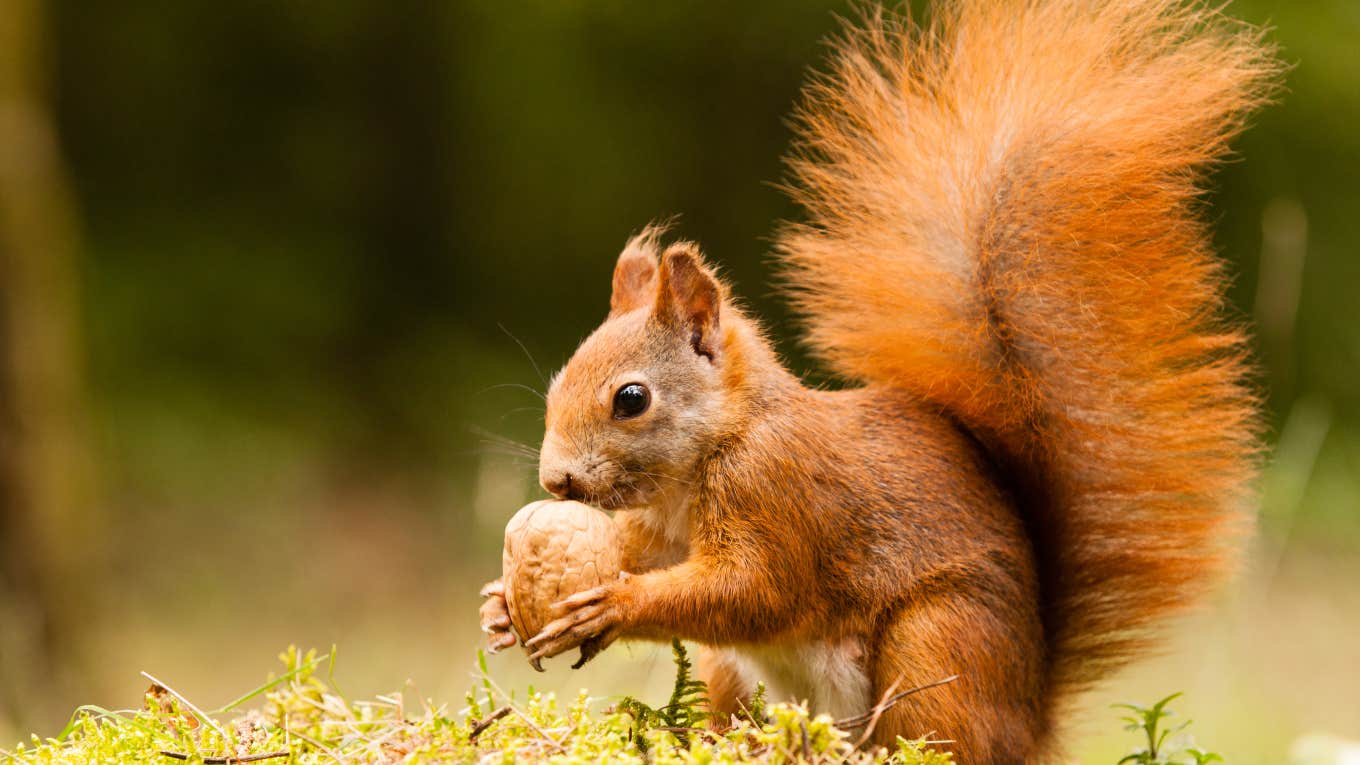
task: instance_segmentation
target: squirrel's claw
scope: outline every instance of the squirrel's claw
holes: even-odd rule
[[[538,634],[523,643],[526,648],[535,649],[530,658],[531,662],[555,656],[575,648],[581,648],[581,657],[572,668],[578,668],[591,659],[615,640],[621,631],[621,612],[614,600],[615,591],[610,585],[578,593],[554,605],[554,610],[564,614],[548,624]]]
[[[615,627],[604,634],[587,640],[580,647],[580,658],[572,665],[572,669],[578,669],[582,667],[615,641],[621,633],[621,629]]]
[[[496,580],[483,587],[482,594],[486,599],[479,610],[481,630],[487,635],[487,643],[489,651],[494,654],[503,649],[514,645],[517,639],[511,628],[512,624],[504,594],[504,588],[500,580]]]
[[[563,615],[581,607],[599,601],[609,594],[611,589],[610,585],[604,585],[583,591],[550,605],[550,610],[556,614]]]
[[[500,632],[488,632],[488,636],[487,640],[490,652],[494,654],[515,644],[516,638],[513,632],[507,630]]]
[[[596,656],[602,649],[597,638],[593,638],[587,640],[581,644],[579,658],[571,666],[572,669],[579,669]]]

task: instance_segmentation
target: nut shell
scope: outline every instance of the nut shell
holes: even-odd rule
[[[616,580],[621,569],[621,550],[614,521],[602,511],[575,501],[542,500],[526,505],[511,518],[505,529],[503,560],[503,583],[511,621],[522,642],[536,635],[553,617],[549,609],[553,604],[576,593]]]

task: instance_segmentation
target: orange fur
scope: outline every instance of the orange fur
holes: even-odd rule
[[[1067,697],[1141,649],[1150,624],[1194,599],[1232,561],[1227,543],[1255,469],[1257,402],[1249,387],[1244,333],[1223,320],[1224,280],[1199,209],[1200,182],[1252,110],[1270,95],[1279,66],[1259,31],[1202,6],[1173,0],[964,0],[942,8],[926,28],[876,15],[838,46],[830,74],[810,86],[798,117],[800,149],[790,161],[792,195],[809,213],[809,223],[787,227],[777,242],[814,350],[845,378],[910,390],[956,416],[988,445],[1016,479],[1038,548],[1050,656],[1049,703]]]
[[[1255,469],[1257,404],[1248,387],[1243,333],[1223,320],[1223,279],[1197,208],[1202,177],[1267,92],[1277,67],[1257,31],[1180,0],[964,0],[940,9],[925,29],[875,13],[838,46],[830,74],[812,84],[798,116],[802,146],[792,161],[791,191],[809,218],[782,231],[777,244],[814,350],[857,389],[811,391],[781,366],[769,344],[690,243],[663,246],[654,227],[630,241],[616,267],[611,313],[550,384],[540,479],[552,492],[618,510],[628,578],[566,599],[560,617],[526,642],[537,657],[605,646],[618,637],[695,639],[707,646],[702,666],[719,712],[730,712],[758,679],[833,715],[860,712],[887,691],[959,674],[959,682],[906,698],[880,718],[872,740],[891,746],[896,736],[948,738],[961,763],[1029,764],[1056,757],[1058,721],[1075,694],[1147,646],[1154,623],[1194,600],[1232,560],[1230,541]],[[508,646],[503,603],[492,586],[482,617],[494,646]],[[648,406],[620,410],[617,396],[638,385],[649,391]]]

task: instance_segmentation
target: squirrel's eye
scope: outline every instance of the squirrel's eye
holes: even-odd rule
[[[650,394],[647,388],[641,384],[635,383],[628,383],[618,389],[614,396],[613,403],[613,419],[627,419],[635,417],[646,411],[650,403]]]

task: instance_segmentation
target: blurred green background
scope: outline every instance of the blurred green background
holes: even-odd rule
[[[466,689],[477,643],[476,588],[498,573],[500,528],[522,501],[538,496],[533,468],[500,440],[537,443],[542,408],[532,393],[605,313],[612,259],[627,235],[651,219],[681,213],[680,233],[700,241],[769,324],[795,368],[811,374],[769,279],[768,239],[774,221],[797,214],[773,187],[790,134],[783,120],[846,4],[824,0],[721,2],[307,2],[300,0],[177,3],[2,0],[0,25],[0,747],[26,731],[55,732],[76,704],[138,705],[146,670],[210,707],[256,685],[288,643],[340,648],[342,686],[353,695],[388,690],[409,677],[422,695],[453,701]],[[1214,609],[1180,624],[1166,656],[1135,667],[1092,698],[1077,753],[1111,763],[1126,748],[1107,703],[1185,690],[1201,739],[1238,762],[1281,762],[1297,737],[1315,731],[1360,739],[1360,257],[1360,3],[1350,0],[1232,3],[1233,14],[1269,24],[1293,68],[1282,102],[1259,117],[1212,196],[1219,245],[1235,266],[1234,301],[1257,323],[1273,450],[1249,566]],[[558,664],[533,678],[517,652],[491,659],[504,684],[611,693],[664,687],[670,669],[665,652],[620,647],[579,673]]]

